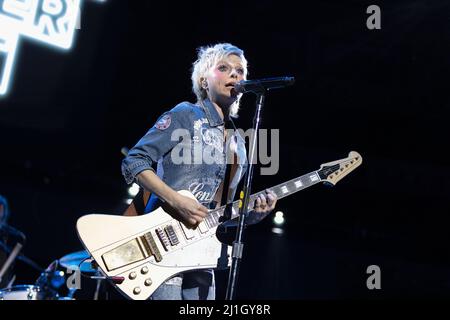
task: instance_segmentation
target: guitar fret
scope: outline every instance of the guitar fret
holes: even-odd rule
[[[269,190],[273,191],[271,192],[274,192],[277,197],[277,198],[284,197],[282,196],[285,195],[280,192],[281,190],[273,188]]]
[[[286,182],[273,187],[269,189],[280,199],[317,183],[321,181],[320,172],[314,171]],[[203,228],[199,226],[202,233],[206,232],[205,227],[208,229],[214,228],[220,224],[220,219],[224,214],[225,205],[221,207],[209,212],[207,216],[204,221]],[[248,211],[253,210],[253,205],[257,198],[261,194],[265,194],[265,191],[262,191],[249,196]],[[231,218],[233,219],[238,216],[239,208],[239,200],[232,202],[232,206],[234,213]]]
[[[213,223],[211,215],[208,215],[205,220],[206,220],[207,224],[208,229],[209,228],[212,228],[213,227]]]
[[[211,217],[213,224],[213,226],[216,226],[218,221],[217,218],[214,213],[210,215],[212,216]]]
[[[215,221],[213,215],[209,215],[208,217],[210,228],[214,227],[215,225]]]
[[[233,206],[234,212],[238,213],[239,211],[239,200],[234,202],[232,208]]]
[[[286,182],[282,184],[277,185],[269,189],[271,191],[280,199],[301,190],[313,185],[321,181],[321,177],[319,175],[317,171],[314,171]],[[248,211],[252,210],[254,202],[260,194],[265,194],[265,191],[262,191],[249,196]],[[232,219],[238,217],[239,207],[239,200],[232,202],[232,206],[234,209],[235,214],[233,214]],[[224,210],[225,206],[221,206],[223,207],[218,208],[211,212],[211,214],[216,214],[218,218],[224,216]],[[214,220],[214,226],[217,226],[219,223],[219,219],[216,220],[218,221]]]
[[[311,181],[312,182],[314,182],[320,179],[319,178],[317,175],[318,174],[312,174],[314,175],[310,175],[309,178]]]
[[[211,211],[207,216],[205,219],[205,221],[209,229],[217,226],[218,224],[219,226],[219,218],[221,215],[219,211]]]

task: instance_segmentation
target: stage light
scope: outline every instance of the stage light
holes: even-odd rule
[[[128,194],[133,197],[137,195],[139,192],[140,186],[135,183],[134,183],[129,187],[128,192]]]
[[[285,222],[284,216],[283,212],[279,211],[277,212],[276,212],[274,217],[273,220],[274,224],[278,226],[282,226]]]
[[[80,15],[81,0],[0,0],[0,95],[5,95],[8,90],[9,84],[13,74],[15,57],[17,56],[17,48],[20,37],[24,36],[28,38],[48,45],[54,47],[67,50],[71,48],[73,42],[74,34]]]
[[[272,227],[272,232],[278,235],[282,235],[284,232],[284,230],[283,229],[278,227],[274,227],[273,229]]]

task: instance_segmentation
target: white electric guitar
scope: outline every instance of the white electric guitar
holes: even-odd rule
[[[227,268],[230,264],[231,247],[219,241],[216,236],[216,231],[224,214],[225,206],[210,211],[202,223],[195,229],[190,229],[167,213],[161,207],[148,214],[133,217],[102,214],[89,214],[78,219],[77,224],[78,236],[86,249],[98,265],[100,270],[122,294],[131,299],[138,300],[148,299],[155,290],[166,280],[182,272],[199,269],[214,269]],[[270,188],[276,194],[279,199],[321,182],[326,182],[334,185],[362,163],[362,157],[356,152],[352,151],[347,158],[327,163],[321,165],[320,169]],[[231,219],[238,217],[240,200],[233,202],[233,213]],[[250,196],[249,210],[253,209],[254,202],[259,194],[265,191]],[[196,199],[189,191],[181,190],[180,194]]]

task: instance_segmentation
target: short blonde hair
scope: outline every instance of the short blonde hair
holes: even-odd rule
[[[248,63],[244,55],[244,51],[241,49],[229,43],[220,43],[213,46],[205,46],[197,49],[198,55],[197,59],[193,64],[191,79],[192,79],[192,89],[199,102],[203,100],[208,96],[206,90],[202,87],[201,82],[205,77],[210,68],[225,57],[232,54],[237,55],[242,61],[242,66],[244,69],[244,79],[246,79],[248,73],[247,66],[248,68]],[[230,106],[230,116],[237,117],[240,101],[242,94],[239,94],[236,101]]]

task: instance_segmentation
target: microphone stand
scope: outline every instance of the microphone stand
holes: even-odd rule
[[[225,300],[233,300],[235,294],[237,278],[242,257],[243,249],[244,245],[243,241],[244,235],[245,219],[248,213],[248,208],[249,196],[251,192],[251,188],[253,176],[253,165],[255,154],[255,150],[257,139],[257,133],[259,129],[261,120],[261,112],[264,104],[266,91],[263,86],[259,86],[258,88],[251,91],[257,95],[256,107],[256,111],[253,123],[253,133],[250,144],[250,152],[249,165],[245,177],[245,183],[243,187],[243,190],[240,194],[240,198],[239,217],[236,237],[232,247],[232,259]]]

